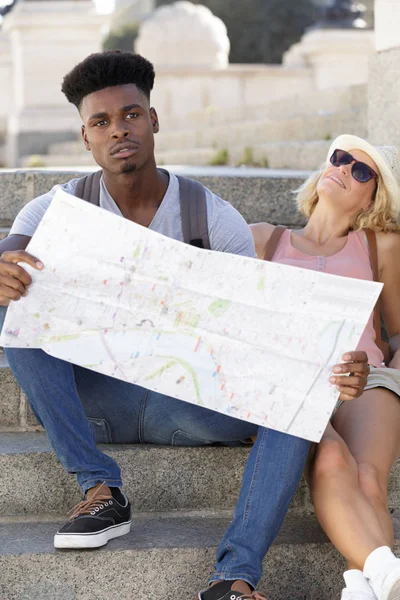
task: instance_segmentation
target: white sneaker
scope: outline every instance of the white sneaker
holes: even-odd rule
[[[364,589],[362,590],[356,590],[345,588],[342,591],[341,600],[377,600],[377,599],[371,587],[370,591]]]
[[[388,573],[383,581],[382,587],[382,591],[379,597],[379,600],[400,600],[400,566],[396,565],[394,569]]]

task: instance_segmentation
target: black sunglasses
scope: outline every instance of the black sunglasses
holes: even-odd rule
[[[338,149],[336,149],[331,156],[330,161],[333,165],[337,167],[350,164],[354,162],[351,171],[352,175],[358,182],[365,183],[374,178],[378,178],[377,173],[370,167],[366,163],[358,161],[348,152]]]

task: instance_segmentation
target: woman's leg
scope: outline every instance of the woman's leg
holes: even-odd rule
[[[345,441],[358,466],[360,488],[373,506],[379,519],[385,538],[386,545],[391,547],[393,543],[393,523],[388,509],[387,494],[388,482],[393,464],[400,455],[400,400],[397,395],[384,388],[376,388],[365,392],[369,399],[363,405],[361,397],[352,408],[346,404],[342,406],[335,418],[334,426]],[[357,421],[357,427],[352,427],[351,421]]]
[[[361,398],[342,405],[334,419],[333,427],[329,425],[320,444],[317,449],[314,461],[309,470],[308,478],[317,516],[326,533],[337,548],[346,558],[351,568],[363,569],[366,558],[377,548],[383,546],[391,546],[393,541],[393,532],[387,506],[387,485],[391,468],[399,453],[400,431],[400,401],[396,395],[384,388],[376,388],[365,392]]]

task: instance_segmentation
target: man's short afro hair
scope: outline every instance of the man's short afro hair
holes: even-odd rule
[[[63,79],[62,90],[68,100],[80,110],[83,99],[89,94],[109,87],[130,84],[134,84],[149,98],[154,84],[155,74],[153,65],[141,55],[115,50],[92,54],[74,67]]]

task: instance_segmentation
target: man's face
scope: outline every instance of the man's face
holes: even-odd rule
[[[86,148],[91,151],[95,160],[103,170],[116,174],[132,172],[141,168],[154,156],[154,135],[159,129],[156,111],[150,107],[147,97],[133,84],[109,87],[86,96],[83,100],[80,111],[83,122],[82,135]]]

